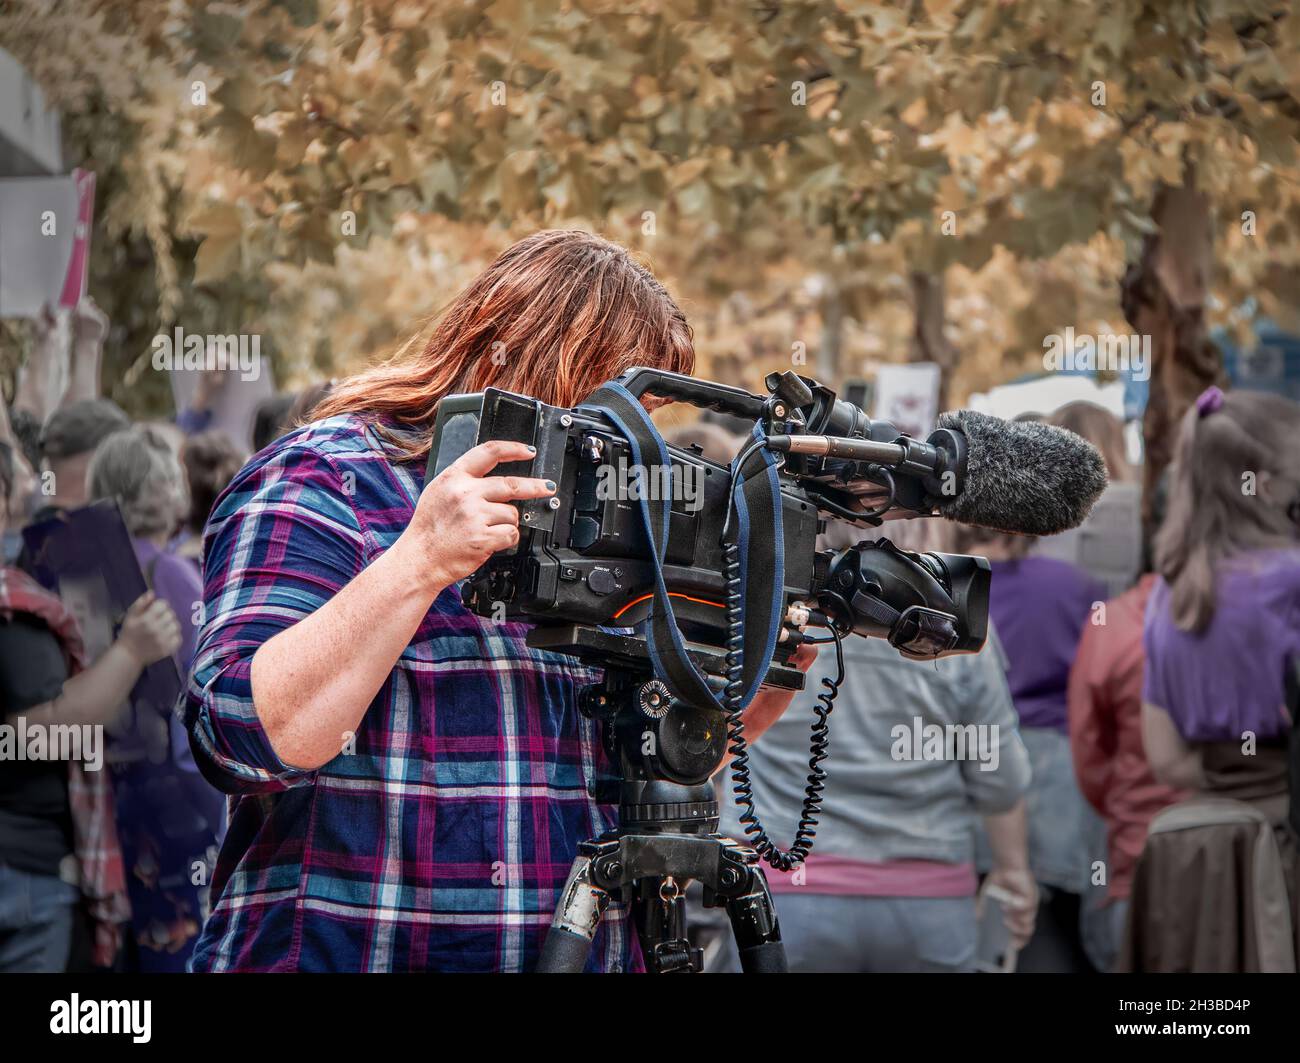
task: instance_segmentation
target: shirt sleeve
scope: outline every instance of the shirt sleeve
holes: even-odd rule
[[[1108,786],[1111,764],[1115,748],[1114,718],[1106,687],[1106,656],[1099,625],[1085,623],[1075,660],[1070,673],[1068,689],[1068,719],[1070,743],[1076,775],[1081,792],[1093,807],[1101,812]]]
[[[251,661],[260,645],[321,607],[355,576],[365,564],[364,533],[351,502],[351,492],[329,458],[301,441],[296,441],[245,468],[218,501],[209,522],[205,552],[204,619],[185,693],[184,716],[196,757],[207,762],[206,776],[228,793],[265,793],[311,782],[315,773],[289,767],[277,757],[257,714],[251,690]]]
[[[984,727],[991,743],[996,734],[997,753],[996,768],[990,760],[969,758],[960,762],[968,799],[981,814],[996,814],[1011,809],[1028,789],[1031,777],[1029,757],[1019,734],[1019,721],[1012,699],[1007,678],[1008,660],[995,631],[990,627],[986,646],[979,654],[961,660],[970,667],[953,693],[962,706],[962,723]]]
[[[1162,654],[1155,651],[1156,628],[1159,622],[1157,600],[1162,588],[1158,584],[1149,599],[1144,617],[1142,630],[1144,669],[1141,699],[1145,702],[1167,711],[1169,701],[1162,667],[1164,662]]]

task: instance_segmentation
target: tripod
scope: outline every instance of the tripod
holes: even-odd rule
[[[739,948],[742,969],[747,973],[781,973],[787,968],[773,901],[754,849],[718,834],[719,808],[709,776],[718,768],[725,750],[725,728],[722,714],[672,700],[660,680],[610,668],[602,684],[584,689],[580,703],[586,714],[601,721],[606,748],[621,766],[622,777],[595,784],[593,796],[619,799],[617,828],[581,844],[560,898],[537,968],[541,972],[579,972],[584,969],[600,919],[613,899],[628,903],[648,970],[652,973],[701,972],[702,951],[688,943],[684,892],[690,880],[701,882],[707,907],[725,907]]]

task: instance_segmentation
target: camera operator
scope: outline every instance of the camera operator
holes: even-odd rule
[[[515,499],[547,497],[556,486],[540,479],[491,475],[498,465],[531,457],[525,444],[497,441],[477,446],[426,485],[422,480],[439,400],[493,386],[566,407],[580,401],[602,383],[637,364],[690,373],[694,359],[691,329],[664,287],[622,248],[582,232],[541,232],[509,248],[394,360],[335,387],[313,412],[317,420],[256,455],[216,503],[204,547],[206,618],[188,688],[187,716],[196,749],[212,775],[237,796],[212,885],[212,912],[193,955],[196,970],[524,970],[533,967],[578,843],[614,825],[615,811],[589,797],[587,786],[605,762],[594,723],[579,714],[576,693],[597,675],[570,658],[528,648],[525,625],[480,619],[461,604],[457,585],[491,555],[519,541]],[[641,966],[626,913],[610,911],[595,940],[589,969],[609,971]],[[790,697],[765,691],[751,706],[755,732],[783,709]]]

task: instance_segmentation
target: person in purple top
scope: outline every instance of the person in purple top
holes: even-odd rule
[[[1152,895],[1145,918],[1135,905],[1128,930],[1134,969],[1257,969],[1257,935],[1224,933],[1224,927],[1245,926],[1250,912],[1290,907],[1295,949],[1300,949],[1300,856],[1292,826],[1287,748],[1295,706],[1287,707],[1287,675],[1300,665],[1300,405],[1279,396],[1247,391],[1225,394],[1216,387],[1204,392],[1182,422],[1171,471],[1168,515],[1156,539],[1155,564],[1160,577],[1148,604],[1144,627],[1143,743],[1153,772],[1162,782],[1196,792],[1181,814],[1203,816],[1202,830],[1158,830],[1154,823],[1139,868]],[[1213,829],[1207,809],[1272,828],[1285,886],[1260,871],[1260,855],[1244,861],[1232,827]]]
[[[193,655],[198,625],[194,621],[197,604],[202,602],[202,583],[193,565],[171,555],[165,548],[178,524],[188,515],[189,499],[184,474],[167,440],[152,426],[136,426],[110,435],[97,447],[86,474],[90,499],[114,499],[118,504],[147,584],[158,596],[170,604],[182,626],[182,644],[175,656],[179,670],[186,672]]]
[[[1258,768],[1271,761],[1275,786],[1285,788],[1283,743],[1292,725],[1285,702],[1286,672],[1300,660],[1300,405],[1275,395],[1243,391],[1225,395],[1214,387],[1203,394],[1183,423],[1172,473],[1169,513],[1156,541],[1156,562],[1160,577],[1148,606],[1143,637],[1148,663],[1144,684],[1143,730],[1148,756],[1157,775],[1172,784],[1198,790],[1230,788],[1240,771],[1223,774],[1219,756],[1254,740],[1259,746]]]
[[[179,719],[137,720],[137,724],[157,736],[141,745],[150,752],[112,763],[118,823],[132,904],[132,947],[125,961],[130,968],[148,971],[183,971],[206,912],[206,896],[192,881],[194,867],[206,862],[220,840],[224,822],[224,797],[202,778]],[[100,443],[89,464],[87,477],[90,499],[113,499],[117,502],[147,585],[178,617],[182,638],[174,657],[181,677],[188,673],[202,616],[202,583],[194,564],[168,552],[165,546],[190,508],[183,471],[168,441],[155,427],[137,426],[110,435]]]
[[[1093,614],[1096,605],[1109,597],[1104,585],[1070,562],[1047,557],[1017,557],[1010,549],[1000,558],[989,552],[993,576],[989,610],[1010,658],[1009,682],[1022,727],[1051,729],[1062,734],[1068,733],[1067,684],[1082,629]]]

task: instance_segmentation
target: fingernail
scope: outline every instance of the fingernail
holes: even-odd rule
[[[556,485],[552,480],[548,480],[545,482],[548,490],[552,492],[556,491]]]
[[[536,453],[536,447],[532,445],[527,445],[527,448],[530,453]]]

